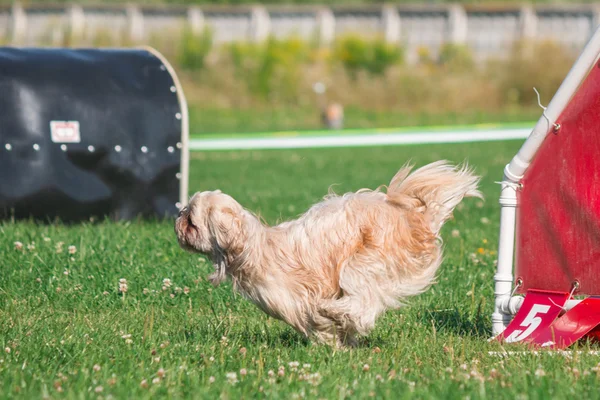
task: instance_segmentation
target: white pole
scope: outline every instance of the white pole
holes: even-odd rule
[[[494,277],[495,283],[495,307],[492,316],[492,327],[494,337],[502,332],[522,302],[518,300],[511,301],[511,292],[513,288],[513,263],[518,185],[536,153],[542,144],[547,134],[554,129],[556,121],[598,58],[600,51],[600,28],[598,28],[567,75],[543,114],[539,119],[530,135],[516,155],[505,168],[500,198],[501,209],[497,272]]]
[[[511,297],[511,293],[513,289],[513,265],[512,265],[514,250],[516,214],[517,200],[516,190],[518,184],[508,181],[506,172],[507,166],[499,200],[501,208],[497,271],[494,276],[495,286],[495,307],[492,316],[492,327],[494,337],[503,331],[510,321],[511,317],[510,313],[505,312]]]

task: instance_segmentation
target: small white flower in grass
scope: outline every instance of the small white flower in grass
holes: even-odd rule
[[[457,229],[453,229],[451,232],[451,236],[455,238],[458,238],[460,235],[460,231]]]
[[[311,385],[315,386],[319,385],[321,381],[321,377],[319,373],[315,373],[307,375],[305,380],[309,382]]]
[[[27,245],[27,249],[31,251],[31,250],[35,250],[35,242],[33,242]]]
[[[66,276],[70,275],[69,274],[69,271],[67,270],[66,270],[62,273]]]
[[[164,377],[166,373],[164,369],[162,368],[161,368],[157,371],[157,375],[159,378],[163,378]]]
[[[96,363],[93,367],[93,369],[95,372],[99,372],[101,370],[101,366],[97,364]]]
[[[41,278],[37,277],[39,278],[36,278],[36,282],[41,283],[42,282]]]
[[[177,287],[174,289],[175,293],[179,294],[183,292],[183,289],[179,287]]]
[[[482,201],[478,201],[476,204],[476,207],[479,208],[483,208],[484,204]]]
[[[187,295],[188,293],[189,295],[190,291],[189,287],[185,286],[183,289],[183,293]]]
[[[47,242],[51,241],[51,238],[47,237],[45,237],[42,239],[46,242]]]
[[[124,293],[125,293],[128,291],[128,287],[127,280],[123,278],[122,278],[120,279],[119,280],[119,292]]]
[[[295,361],[291,361],[293,362],[289,362],[288,365],[292,371],[298,370],[297,369],[299,365],[299,362]]]
[[[175,296],[175,294],[171,293],[170,296],[172,298],[176,297]]]
[[[482,217],[480,221],[481,221],[481,223],[485,224],[489,224],[490,222],[490,220],[486,217]]]
[[[148,295],[150,292],[148,288],[144,288],[143,290],[143,294],[146,295]]]
[[[161,382],[161,379],[159,377],[155,377],[152,381],[153,384],[157,384]]]
[[[15,249],[18,250],[22,250],[23,248],[23,243],[19,241],[15,241],[14,244]]]
[[[245,368],[241,368],[243,369],[240,369],[240,376],[245,377],[247,374],[247,370]]]
[[[132,335],[130,334],[123,334],[121,337],[124,339],[128,339],[132,337]]]
[[[104,291],[102,294],[105,296],[109,295],[109,292],[108,291]]]
[[[230,384],[234,384],[238,382],[237,374],[234,372],[229,372],[225,374],[228,381]]]
[[[363,371],[368,371],[370,370],[370,366],[368,364],[364,364],[363,367]]]
[[[285,370],[282,368],[281,367],[278,371],[278,375],[279,377],[283,377],[285,374]]]
[[[71,255],[76,253],[77,251],[77,250],[76,246],[72,245],[71,244],[68,248],[69,255],[70,253]]]
[[[545,371],[543,369],[539,368],[535,371],[535,375],[538,377],[542,377],[546,375]]]
[[[98,386],[93,390],[97,393],[101,393],[103,391],[103,387],[102,386]]]
[[[3,350],[8,354],[12,353],[11,352],[11,351],[10,347],[7,347]]]
[[[170,279],[166,278],[164,279],[163,280],[163,287],[171,287],[172,283]]]
[[[311,364],[307,363],[305,363],[304,365],[303,363],[303,368],[305,369],[309,369],[311,368]]]
[[[209,356],[209,361],[212,362],[214,362],[215,359],[212,355],[210,358]]]
[[[269,370],[268,372],[268,376],[270,377],[274,377],[275,374],[273,370]]]
[[[143,379],[140,384],[141,387],[143,388],[147,388],[149,386],[147,380],[145,379]]]
[[[156,357],[152,360],[157,363],[160,362],[161,358],[160,357]]]
[[[215,378],[214,376],[210,376],[209,379],[209,383],[211,383],[211,384],[215,382]]]

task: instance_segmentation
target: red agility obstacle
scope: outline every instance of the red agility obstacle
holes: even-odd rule
[[[495,290],[496,299],[493,317],[493,331],[498,339],[508,343],[525,342],[544,347],[564,348],[588,334],[600,324],[600,297],[600,62],[600,28],[590,40],[519,152],[505,168],[500,201],[502,207],[498,266]],[[514,292],[525,296],[513,296]]]

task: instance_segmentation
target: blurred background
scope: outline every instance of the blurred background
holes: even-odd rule
[[[83,0],[71,2],[20,1],[0,3],[0,45],[26,46],[111,47],[150,45],[162,52],[174,66],[181,80],[189,104],[191,135],[333,128],[364,128],[534,121],[541,115],[532,86],[540,91],[543,104],[547,104],[581,49],[600,21],[600,7],[592,3],[523,3],[514,1],[465,3],[427,2],[391,2],[384,5],[366,0],[320,1],[290,0],[276,4],[261,4],[239,1],[156,0],[125,4],[117,1]]]

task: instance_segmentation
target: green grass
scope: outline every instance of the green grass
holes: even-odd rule
[[[493,296],[493,279],[498,227],[497,184],[504,165],[519,148],[520,142],[348,149],[191,153],[191,191],[219,188],[237,198],[244,206],[261,214],[270,223],[296,216],[324,195],[332,183],[337,193],[386,183],[408,158],[418,165],[443,158],[458,162],[468,159],[483,176],[482,189],[488,201],[466,200],[443,230],[446,256],[436,285],[402,309],[386,313],[362,348],[345,351],[308,343],[288,326],[269,318],[232,291],[229,283],[213,289],[205,278],[212,268],[202,260],[177,248],[171,221],[102,222],[70,226],[4,222],[0,226],[0,392],[4,398],[226,398],[394,398],[488,398],[525,399],[598,398],[598,357],[583,354],[570,357],[541,355],[517,356],[503,360],[487,353],[503,349],[497,342],[488,343]],[[121,277],[127,279],[128,291],[123,296],[118,290]],[[227,374],[236,373],[237,383],[228,382]],[[170,279],[173,286],[162,289],[164,278]],[[15,240],[25,244],[22,250],[14,249]],[[77,246],[75,254],[69,254],[69,245]],[[57,252],[57,243],[63,242],[62,252]],[[278,376],[279,367],[285,367],[283,376]],[[288,363],[298,361],[297,371]],[[581,344],[583,351],[592,345]]]
[[[189,109],[190,113],[190,133],[194,135],[219,134],[235,132],[241,134],[256,132],[323,129],[319,109],[309,107],[262,109],[225,109],[213,108],[192,104]],[[540,108],[527,108],[515,110],[501,110],[497,112],[481,111],[466,111],[458,113],[448,112],[443,113],[379,111],[371,111],[347,106],[345,110],[344,129],[362,129],[410,127],[418,126],[479,124],[492,122],[497,123],[520,123],[538,120],[540,113]]]

